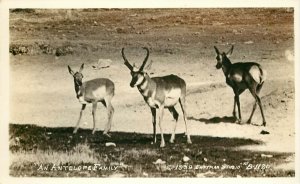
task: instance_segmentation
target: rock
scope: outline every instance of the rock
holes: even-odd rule
[[[116,28],[117,33],[126,33],[126,30],[123,28]]]
[[[109,142],[105,143],[106,148],[107,147],[112,146],[116,147],[116,144],[112,142]]]
[[[153,163],[153,164],[158,165],[165,164],[167,162],[160,159],[159,159],[154,162]]]
[[[261,157],[264,158],[272,158],[274,156],[272,155],[261,154]]]
[[[189,157],[185,156],[184,156],[182,160],[184,161],[182,162],[187,162],[191,159]]]
[[[247,41],[243,43],[245,44],[253,44],[254,42],[250,40],[251,41]]]
[[[97,63],[98,64],[91,66],[95,69],[101,69],[110,67],[110,66],[112,62],[112,60],[110,59],[99,59]]]
[[[144,172],[141,174],[145,177],[148,177],[148,173]]]
[[[261,134],[264,135],[267,134],[271,134],[267,131],[263,130],[259,133]]]

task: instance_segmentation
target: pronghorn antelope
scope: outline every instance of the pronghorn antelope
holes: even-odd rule
[[[227,53],[223,52],[222,53],[214,46],[215,50],[217,54],[216,58],[217,62],[216,68],[218,69],[222,68],[224,74],[226,78],[226,82],[233,90],[235,95],[234,100],[233,116],[237,119],[238,122],[241,122],[241,117],[240,106],[239,95],[249,88],[249,90],[255,99],[255,103],[252,110],[251,114],[247,122],[249,125],[251,122],[251,120],[256,108],[257,104],[259,105],[263,121],[263,126],[266,126],[266,122],[263,111],[260,97],[258,96],[266,78],[266,71],[262,68],[260,64],[254,62],[250,62],[240,63],[242,62],[232,64],[229,58],[233,51],[233,45]],[[238,108],[239,120],[236,116],[236,104]]]
[[[142,48],[146,50],[147,54],[140,68],[138,69],[130,64],[125,56],[124,52],[124,48],[122,48],[122,56],[124,60],[124,64],[129,68],[132,79],[129,86],[133,87],[137,86],[139,91],[144,98],[145,102],[149,105],[152,114],[153,132],[153,142],[156,143],[156,109],[158,109],[159,117],[159,124],[161,135],[161,142],[160,147],[164,147],[165,143],[163,133],[162,123],[164,108],[168,108],[176,122],[174,126],[170,141],[170,143],[174,143],[175,137],[175,132],[178,119],[179,115],[174,106],[179,102],[182,110],[186,129],[187,142],[192,143],[188,132],[187,123],[185,102],[186,92],[186,84],[184,80],[175,75],[169,75],[160,77],[156,77],[150,78],[148,74],[143,70],[146,64],[149,56],[149,52],[148,48],[144,47]],[[152,64],[150,63],[147,67],[148,67]]]
[[[111,127],[112,119],[114,113],[114,109],[111,103],[111,101],[114,95],[114,88],[115,90],[114,84],[111,80],[104,78],[98,78],[84,82],[82,82],[83,74],[81,73],[84,67],[84,64],[82,64],[78,72],[75,72],[68,66],[69,73],[73,76],[74,80],[75,89],[76,95],[77,98],[82,105],[78,121],[74,130],[73,133],[76,133],[79,127],[83,111],[85,110],[86,104],[91,103],[92,103],[93,126],[93,130],[92,133],[94,134],[96,130],[95,126],[96,116],[97,103],[100,102],[107,108],[108,116],[108,122],[104,131],[103,134],[109,136],[108,133]]]

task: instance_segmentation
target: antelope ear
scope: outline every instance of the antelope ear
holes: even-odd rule
[[[152,66],[153,60],[150,60],[149,64],[144,68],[145,71],[150,70]]]
[[[215,45],[214,48],[217,54],[220,55],[220,53],[217,47]]]
[[[83,63],[80,68],[79,71],[81,73],[84,67],[84,63]]]
[[[232,47],[230,49],[226,54],[227,57],[230,57],[232,54],[234,46],[232,44]]]
[[[70,74],[73,76],[74,74],[74,72],[68,64],[68,69]]]

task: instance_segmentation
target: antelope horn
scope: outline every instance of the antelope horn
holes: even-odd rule
[[[139,70],[139,71],[143,71],[144,67],[147,62],[149,55],[149,49],[147,47],[143,47],[143,50],[144,48],[147,52],[147,54]]]
[[[124,63],[129,69],[131,72],[133,70],[133,66],[130,64],[125,56],[124,52],[124,48],[122,48],[122,52],[121,50],[122,56],[125,62]]]

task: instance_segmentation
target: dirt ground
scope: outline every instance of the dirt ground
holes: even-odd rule
[[[130,76],[128,69],[124,66],[120,51],[125,46],[126,57],[133,63],[139,66],[145,57],[144,46],[150,48],[150,56],[149,60],[153,60],[152,68],[147,72],[152,76],[158,76],[170,74],[177,74],[186,81],[188,93],[187,98],[187,105],[189,129],[193,136],[201,136],[235,138],[245,138],[263,142],[263,144],[239,147],[235,149],[295,153],[295,108],[294,39],[293,10],[282,8],[278,9],[115,9],[55,10],[10,11],[10,123],[19,124],[32,124],[49,127],[73,127],[77,120],[81,106],[75,96],[73,80],[67,69],[68,65],[77,70],[85,62],[84,80],[100,77],[110,78],[115,83],[116,93],[112,102],[115,110],[111,132],[125,132],[152,133],[151,113],[138,90],[129,86]],[[260,63],[267,71],[268,75],[264,86],[261,92],[261,97],[267,123],[266,127],[260,126],[262,122],[260,112],[256,110],[253,120],[253,125],[244,125],[250,114],[254,101],[248,90],[240,96],[243,121],[242,125],[232,122],[233,96],[232,89],[225,84],[225,78],[223,72],[215,68],[216,62],[213,46],[217,46],[221,51],[227,51],[231,45],[235,46],[231,60],[235,62],[243,62],[252,61]],[[97,112],[97,130],[103,130],[107,120],[105,109],[101,104]],[[84,115],[81,127],[85,129],[92,129],[91,105],[87,107]],[[170,133],[173,123],[171,115],[166,111],[163,123],[165,133]],[[104,69],[96,69],[91,66],[97,65],[98,59],[108,59],[112,61],[111,65]],[[184,133],[184,123],[180,112],[177,133]],[[278,167],[292,170],[294,165],[289,163]],[[271,134],[259,134],[263,129]]]

